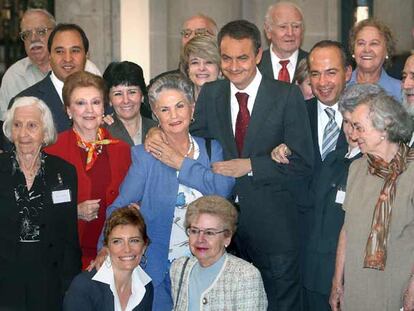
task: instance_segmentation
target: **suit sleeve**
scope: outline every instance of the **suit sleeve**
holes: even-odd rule
[[[68,169],[67,170],[68,180],[70,184],[69,186],[71,191],[71,199],[70,206],[65,209],[67,214],[65,218],[66,220],[66,233],[64,236],[66,237],[64,249],[64,254],[62,267],[63,281],[63,289],[66,290],[69,286],[72,280],[81,270],[81,252],[79,242],[77,224],[77,176],[75,168],[71,165],[67,164]]]
[[[288,165],[284,164],[279,164],[272,160],[269,152],[268,154],[250,158],[252,163],[253,179],[255,183],[268,182],[276,178],[276,180],[286,180],[287,175],[292,180],[309,176],[312,172],[314,159],[313,158],[312,139],[308,115],[303,98],[298,87],[292,86],[287,96],[283,113],[283,142],[289,147],[293,154],[289,158],[290,162]]]
[[[131,153],[132,163],[120,187],[119,194],[112,204],[107,208],[106,213],[106,218],[107,220],[115,209],[126,206],[133,202],[140,202],[142,198],[144,191],[147,178],[147,168],[150,155],[146,153],[142,145],[140,145],[135,147],[131,148]],[[103,231],[102,231],[98,241],[98,250],[102,249],[103,243]]]
[[[198,161],[186,157],[183,162],[182,166],[179,173],[178,179],[180,183],[198,190],[204,194],[202,195],[219,195],[227,198],[231,193],[235,182],[234,178],[218,174],[212,172],[211,166],[207,167]],[[211,161],[212,163],[223,160],[223,149],[217,141],[213,140],[211,147],[212,154],[211,155]]]
[[[93,307],[93,302],[90,296],[91,291],[90,284],[93,282],[84,275],[86,274],[79,274],[73,281],[69,289],[66,293],[63,304],[63,311],[76,311],[80,310],[87,311],[91,311],[95,310],[94,305]]]

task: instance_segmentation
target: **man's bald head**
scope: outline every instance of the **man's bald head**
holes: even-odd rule
[[[216,36],[218,31],[216,22],[208,16],[199,13],[187,19],[184,23],[181,31],[182,41],[182,46],[183,46],[196,35],[210,35],[214,37]]]

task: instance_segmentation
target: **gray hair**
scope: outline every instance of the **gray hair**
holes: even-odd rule
[[[154,113],[155,105],[156,100],[157,101],[160,94],[163,90],[176,90],[184,94],[190,104],[194,104],[193,88],[193,84],[186,77],[179,73],[170,73],[161,76],[152,83],[149,88],[148,93],[149,102],[152,110]]]
[[[380,94],[374,94],[366,96],[363,100],[358,101],[357,106],[361,105],[365,105],[369,107],[369,114],[373,127],[379,131],[385,131],[387,134],[388,141],[395,143],[407,142],[411,138],[413,130],[413,121],[400,103],[391,96],[382,93]]]
[[[367,83],[365,84],[354,84],[347,86],[340,98],[338,104],[338,108],[341,113],[348,112],[353,112],[355,108],[358,104],[358,102],[363,101],[366,96],[371,95],[376,95],[381,94],[385,95],[385,90],[376,84],[371,84]]]
[[[43,125],[44,129],[44,136],[43,138],[44,146],[50,145],[56,142],[57,137],[57,133],[55,127],[52,114],[48,106],[41,100],[36,97],[18,97],[14,102],[10,109],[6,113],[5,120],[3,124],[3,131],[5,136],[12,142],[12,127],[16,109],[21,107],[34,106],[40,110],[42,118],[41,121]]]
[[[292,2],[286,1],[280,1],[269,6],[266,12],[265,17],[265,21],[264,23],[267,30],[271,29],[274,22],[272,15],[274,10],[281,6],[289,6],[294,9],[297,10],[301,17],[302,24],[302,28],[303,30],[305,26],[304,23],[304,16],[302,10],[299,6]]]
[[[47,17],[54,27],[56,26],[56,21],[54,17],[51,13],[44,9],[36,8],[30,8],[25,11],[21,19],[21,21],[23,20],[26,15],[33,13],[41,13],[47,16]],[[20,23],[20,27],[21,29],[21,25]]]

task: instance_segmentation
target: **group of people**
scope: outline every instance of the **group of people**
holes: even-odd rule
[[[140,65],[127,61],[110,63],[102,75],[88,58],[89,41],[83,29],[75,24],[58,24],[46,10],[28,9],[21,21],[21,35],[28,56],[9,68],[0,87],[0,114],[6,139],[0,159],[0,174],[6,182],[0,186],[0,241],[3,251],[0,256],[0,309],[23,310],[314,310],[414,310],[414,263],[412,259],[414,229],[413,188],[414,89],[414,55],[407,59],[400,81],[388,75],[384,67],[392,56],[395,43],[390,28],[375,18],[358,23],[350,32],[350,51],[355,62],[354,70],[341,43],[330,40],[318,41],[308,53],[301,49],[304,32],[303,12],[296,4],[282,1],[268,7],[263,28],[271,46],[263,52],[259,27],[245,20],[230,21],[219,30],[213,19],[199,13],[184,22],[179,68],[154,77],[147,88]]]

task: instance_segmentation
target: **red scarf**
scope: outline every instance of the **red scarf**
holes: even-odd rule
[[[73,129],[77,140],[77,145],[81,148],[87,151],[86,167],[86,171],[90,170],[93,166],[98,156],[102,151],[102,146],[105,145],[114,144],[120,141],[115,139],[110,139],[105,136],[106,132],[102,128],[98,128],[97,137],[96,141],[88,142],[84,141],[76,131],[77,130]]]

